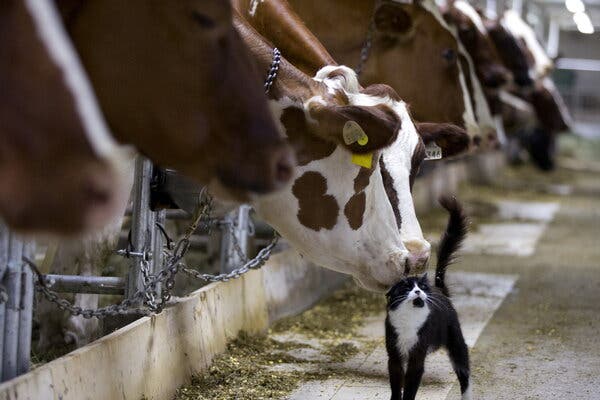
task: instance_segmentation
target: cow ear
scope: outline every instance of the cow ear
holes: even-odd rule
[[[401,127],[401,121],[398,115],[390,108],[384,105],[371,106],[337,105],[324,104],[320,102],[311,102],[307,108],[312,121],[312,130],[315,135],[329,141],[334,142],[345,147],[352,152],[359,154],[369,153],[387,147],[393,143]]]
[[[449,157],[457,155],[467,150],[470,142],[470,138],[465,130],[455,125],[446,123],[415,123],[415,126],[418,132],[426,146],[431,143],[434,143],[442,149],[442,157]]]
[[[376,31],[386,36],[390,36],[392,37],[405,34],[411,30],[413,26],[413,18],[401,5],[388,3],[383,3],[376,9],[373,20]]]

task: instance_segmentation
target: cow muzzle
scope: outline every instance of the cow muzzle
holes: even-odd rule
[[[416,238],[403,241],[404,245],[408,251],[408,258],[407,265],[409,270],[407,274],[415,274],[422,273],[426,266],[430,257],[431,247],[430,243],[423,239]]]

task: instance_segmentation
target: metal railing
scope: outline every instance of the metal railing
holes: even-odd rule
[[[250,206],[244,205],[226,215],[224,219],[214,224],[221,229],[215,229],[213,233],[219,236],[220,275],[204,274],[188,268],[178,260],[172,261],[175,250],[165,245],[172,243],[163,228],[167,214],[165,210],[155,212],[150,209],[150,190],[153,173],[153,164],[142,156],[136,159],[134,185],[132,193],[131,231],[126,249],[117,250],[117,253],[131,260],[126,277],[85,276],[48,274],[43,276],[43,282],[38,282],[38,290],[59,307],[68,311],[72,308],[67,302],[57,297],[55,293],[74,293],[124,295],[125,300],[118,305],[106,307],[108,311],[94,314],[87,310],[77,310],[85,318],[115,315],[143,304],[151,312],[162,310],[162,305],[153,309],[152,304],[161,303],[161,283],[170,283],[165,278],[174,267],[176,272],[180,265],[187,274],[208,281],[226,280],[237,277],[251,269],[260,268],[268,258],[275,244],[275,239],[252,260],[248,260],[248,235],[253,233],[253,226],[250,221]],[[0,381],[6,381],[28,371],[30,364],[31,336],[35,278],[42,279],[33,273],[28,260],[33,259],[35,243],[22,240],[8,230],[6,226],[0,225]],[[185,218],[187,214],[180,211],[168,211],[176,219]],[[186,251],[191,242],[187,237]]]

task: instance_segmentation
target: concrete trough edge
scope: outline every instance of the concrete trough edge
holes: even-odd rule
[[[0,400],[82,400],[86,399],[111,400],[163,400],[172,398],[177,388],[189,381],[191,377],[209,366],[214,356],[224,351],[228,340],[236,336],[241,329],[255,334],[264,331],[279,318],[299,312],[311,306],[346,280],[346,276],[311,265],[291,249],[273,256],[261,270],[251,272],[236,280],[208,285],[185,297],[177,299],[176,303],[156,316],[142,318],[88,345],[0,385]]]

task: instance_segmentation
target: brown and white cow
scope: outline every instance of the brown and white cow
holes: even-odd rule
[[[260,194],[283,187],[290,178],[294,162],[290,150],[280,138],[267,106],[262,85],[266,71],[259,71],[253,65],[248,52],[231,23],[231,5],[224,0],[185,0],[174,2],[139,0],[119,1],[57,0],[69,33],[96,91],[99,102],[114,135],[120,142],[133,144],[144,154],[161,166],[174,168],[202,183],[209,183],[214,194],[246,201],[252,194]]]
[[[110,135],[96,102],[89,84],[51,3],[46,0],[6,0],[0,6],[0,215],[11,228],[19,231],[69,234],[101,228],[123,208],[129,194],[129,183],[123,173],[127,167],[124,162],[125,152],[117,147]]]
[[[380,82],[390,84],[410,106],[413,117],[418,121],[449,122],[466,128],[476,144],[484,143],[489,139],[494,140],[494,123],[480,84],[476,78],[472,62],[453,30],[449,28],[433,0],[400,2],[391,0],[381,1],[374,0],[349,2],[342,0],[291,0],[290,2],[308,27],[339,62],[349,65],[362,65],[361,82],[368,84]],[[258,2],[256,16],[268,4],[274,0]],[[371,43],[366,61],[361,64],[362,54],[366,54],[367,42]]]
[[[429,255],[429,244],[424,239],[416,217],[410,191],[411,182],[425,156],[424,145],[408,113],[406,104],[400,100],[395,91],[387,85],[374,85],[361,89],[354,71],[344,66],[327,66],[320,69],[312,79],[282,59],[281,69],[270,94],[271,106],[287,137],[296,150],[298,164],[291,184],[286,189],[254,201],[253,205],[260,216],[274,227],[302,254],[318,265],[352,275],[362,286],[372,290],[384,290],[404,275],[421,271]],[[379,145],[369,149],[371,165],[367,167],[358,165],[352,153],[360,149],[360,145],[348,148],[336,140],[326,140],[327,137],[337,138],[347,121],[356,121],[363,128],[370,144],[372,135],[382,135],[373,126],[372,116],[390,121],[393,132],[385,130],[387,141],[379,138],[377,143],[385,143],[388,147]],[[269,65],[272,47],[241,17],[236,25],[263,68]],[[468,145],[468,137],[464,131],[458,130],[452,135],[442,129],[429,129],[425,125],[423,129],[432,134],[427,138],[445,147],[445,154],[463,151]],[[439,140],[442,131],[455,140]],[[354,109],[354,114],[343,112],[345,108]]]
[[[475,66],[475,70],[480,81],[486,88],[498,88],[509,82],[512,78],[510,71],[504,66],[488,33],[481,16],[473,6],[464,0],[450,1],[444,11],[444,17],[451,25],[455,27],[461,41],[471,57]]]

